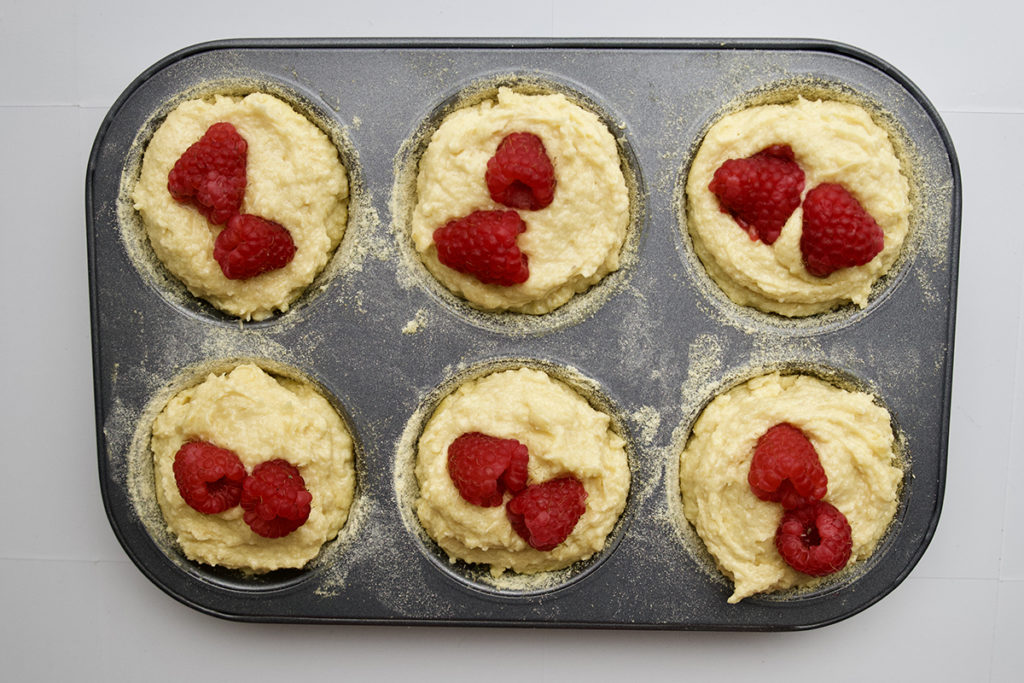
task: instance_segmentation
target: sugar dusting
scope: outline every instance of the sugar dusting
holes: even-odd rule
[[[415,334],[422,330],[429,320],[429,313],[424,309],[420,307],[415,314],[412,320],[408,321],[401,329],[402,334],[410,335]]]
[[[629,421],[634,425],[634,429],[638,431],[640,439],[649,446],[653,446],[656,441],[661,424],[661,414],[655,406],[643,405],[628,414]]]

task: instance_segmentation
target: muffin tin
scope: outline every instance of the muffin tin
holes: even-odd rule
[[[819,41],[767,40],[338,40],[226,40],[187,48],[150,67],[118,98],[99,129],[87,170],[86,195],[99,471],[107,517],[128,555],[155,584],[185,604],[216,616],[249,621],[762,630],[790,630],[825,625],[853,615],[886,595],[912,570],[935,531],[943,494],[950,399],[961,192],[955,152],[938,114],[919,90],[892,66],[851,46]],[[857,100],[875,109],[891,133],[909,172],[915,206],[905,253],[864,310],[846,309],[794,321],[741,308],[721,295],[693,254],[685,226],[683,187],[690,160],[707,126],[734,107],[795,87]],[[417,156],[444,112],[500,84],[562,91],[597,111],[615,135],[633,187],[633,225],[622,268],[560,310],[542,317],[479,313],[442,291],[418,263],[405,232]],[[699,412],[716,393],[755,374],[776,369],[807,372],[872,392],[891,412],[907,474],[896,519],[872,558],[812,590],[759,596],[728,606],[729,588],[681,513],[677,457]],[[326,270],[290,311],[257,323],[239,323],[189,296],[156,262],[128,199],[146,143],[164,115],[181,100],[216,92],[258,90],[286,99],[330,134],[350,171],[352,220],[341,246]],[[418,432],[441,396],[466,377],[519,362],[542,367],[571,383],[611,415],[628,444],[633,483],[627,507],[605,551],[578,567],[531,580],[491,581],[477,568],[450,564],[419,528],[414,512],[413,450]],[[187,561],[169,538],[153,496],[147,430],[172,393],[243,360],[314,382],[342,413],[356,440],[358,486],[351,521],[306,569],[253,576]]]

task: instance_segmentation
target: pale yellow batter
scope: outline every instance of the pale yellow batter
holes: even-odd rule
[[[300,568],[317,555],[323,543],[334,538],[346,522],[355,487],[353,444],[342,420],[326,399],[305,383],[270,375],[254,365],[244,363],[226,374],[210,374],[202,383],[177,393],[153,422],[151,446],[154,459],[157,499],[169,529],[188,558],[206,564],[263,572],[284,568]],[[217,514],[203,514],[190,507],[180,496],[173,472],[174,456],[183,444],[192,440],[209,442],[237,453],[248,474],[260,462],[281,458],[297,467],[312,498],[310,516],[304,524],[286,536],[274,539],[259,536],[246,525],[240,505]]]
[[[861,106],[837,101],[811,101],[800,98],[791,103],[756,106],[728,115],[710,128],[692,163],[686,186],[686,221],[695,249],[710,276],[734,302],[787,316],[802,316],[827,311],[848,302],[865,307],[873,284],[893,266],[907,236],[910,210],[909,185],[888,135]],[[708,187],[716,170],[727,160],[747,158],[774,144],[790,145],[805,175],[804,195],[821,183],[839,183],[853,195],[884,231],[884,248],[874,259],[862,266],[841,269],[822,279],[805,270],[800,249],[803,208],[796,208],[772,246],[751,238],[730,215],[721,211],[718,200]]]
[[[714,398],[698,419],[680,460],[680,481],[685,513],[723,573],[734,582],[731,604],[751,595],[820,582],[789,567],[776,550],[773,539],[784,511],[780,504],[757,499],[746,480],[757,439],[776,423],[787,422],[802,430],[817,451],[829,482],[825,500],[844,513],[853,531],[850,565],[869,556],[891,523],[897,508],[899,487],[903,474],[896,457],[889,413],[865,393],[846,391],[811,376],[770,374],[757,377]]]
[[[561,569],[602,550],[625,505],[631,481],[623,439],[611,429],[609,416],[593,407],[573,389],[543,372],[528,367],[494,373],[468,382],[441,401],[419,438],[416,468],[420,495],[415,507],[424,529],[452,559],[490,565],[493,576],[500,576],[507,568],[523,574]],[[504,506],[486,508],[471,504],[461,497],[447,470],[447,448],[461,433],[480,432],[496,437],[516,439],[529,449],[529,485],[569,475],[579,478],[587,492],[586,510],[568,538],[551,551],[543,552],[530,547],[511,527]]]
[[[608,129],[595,114],[576,105],[560,94],[526,95],[502,87],[494,99],[450,113],[434,134],[418,166],[417,199],[412,218],[411,233],[415,247],[430,272],[450,290],[483,310],[507,310],[541,315],[560,306],[577,293],[583,292],[619,267],[621,250],[629,224],[629,198],[616,144]],[[509,287],[481,284],[475,277],[452,270],[438,262],[433,230],[478,210],[506,209],[491,199],[485,181],[486,166],[503,138],[513,132],[531,132],[541,139],[554,167],[556,187],[553,203],[537,211],[519,210],[528,228],[517,239],[520,250],[528,256],[530,276],[526,282]]]
[[[217,95],[204,99],[188,100],[177,107],[157,129],[145,152],[140,177],[132,195],[154,251],[170,273],[182,281],[192,294],[243,320],[267,318],[277,311],[285,311],[324,267],[343,236],[347,223],[348,179],[335,146],[319,128],[280,99],[255,92],[243,98]],[[247,280],[226,279],[213,256],[213,243],[223,227],[213,225],[191,205],[176,202],[167,190],[168,174],[184,151],[203,136],[210,125],[222,121],[231,122],[248,144],[247,185],[241,211],[279,223],[289,231],[297,249],[290,264]]]

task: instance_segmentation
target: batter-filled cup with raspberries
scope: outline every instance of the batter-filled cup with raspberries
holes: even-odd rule
[[[415,447],[414,468],[419,493],[412,505],[417,523],[450,561],[485,568],[495,582],[505,574],[534,575],[564,569],[604,551],[626,505],[631,478],[624,440],[612,426],[611,416],[595,408],[567,383],[536,367],[518,366],[467,379],[440,401],[424,426]]]
[[[443,290],[484,311],[542,314],[555,310],[619,268],[631,221],[630,195],[617,142],[599,116],[560,93],[524,94],[503,86],[491,97],[448,113],[434,132],[418,162],[410,224],[411,239],[418,257]]]
[[[140,173],[130,195],[154,254],[165,269],[192,294],[225,313],[246,320],[261,320],[287,310],[325,268],[345,232],[348,220],[349,178],[334,142],[317,125],[282,100],[264,93],[253,93],[243,97],[222,95],[182,102],[161,123],[146,147]]]
[[[306,381],[265,371],[255,364],[243,363],[222,372],[209,373],[199,383],[183,388],[171,398],[152,424],[151,446],[157,501],[176,546],[188,559],[203,564],[258,573],[304,567],[320,553],[323,545],[336,537],[348,519],[355,492],[354,447],[347,425],[328,400]]]
[[[680,456],[679,482],[685,520],[695,531],[719,571],[733,583],[730,604],[756,595],[794,588],[811,588],[872,556],[896,515],[903,473],[889,412],[870,394],[836,386],[813,375],[772,372],[744,381],[713,398],[696,420]]]
[[[851,305],[866,307],[878,281],[892,269],[902,251],[910,226],[911,205],[908,175],[889,134],[864,107],[849,102],[798,98],[788,102],[747,107],[723,116],[709,128],[690,166],[680,215],[695,252],[713,282],[736,304],[790,317],[808,316]]]

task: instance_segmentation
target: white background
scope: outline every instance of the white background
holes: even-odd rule
[[[0,227],[0,349],[7,364],[0,387],[0,444],[0,655],[6,680],[181,680],[212,676],[234,679],[296,674],[308,680],[341,680],[366,676],[515,680],[674,678],[694,680],[856,680],[1019,681],[1019,649],[1024,639],[1024,273],[1021,195],[1024,188],[1024,52],[1020,45],[1024,11],[1011,1],[854,2],[631,2],[504,0],[500,3],[378,0],[356,3],[252,0],[221,5],[207,0],[74,2],[5,0],[0,7],[0,189],[4,209]],[[211,39],[274,36],[803,37],[839,40],[872,52],[902,70],[933,101],[951,133],[963,173],[963,214],[954,381],[945,506],[935,539],[912,575],[881,603],[837,625],[802,633],[713,633],[266,625],[225,622],[185,608],[149,583],[122,552],[105,518],[97,479],[83,189],[87,157],[100,122],[119,93],[145,68],[178,48]]]

